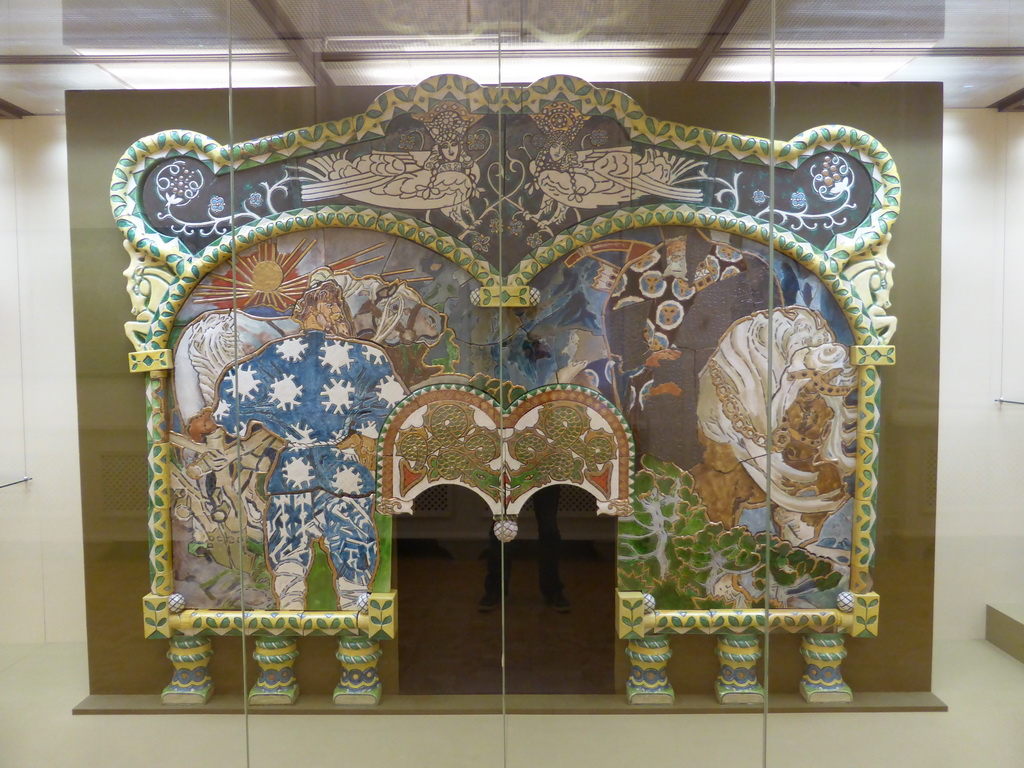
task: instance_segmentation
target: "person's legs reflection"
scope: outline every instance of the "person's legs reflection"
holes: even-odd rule
[[[484,594],[478,605],[478,610],[484,614],[493,611],[500,605],[502,590],[501,584],[503,567],[501,543],[496,537],[492,526],[489,532],[486,559],[487,570],[484,583]],[[506,560],[504,564],[504,594],[508,594],[511,564]]]
[[[569,613],[570,605],[564,594],[564,586],[560,578],[559,565],[561,546],[561,537],[557,522],[559,495],[559,486],[547,486],[534,493],[533,502],[538,529],[538,581],[540,590],[547,604],[560,613]],[[502,559],[501,544],[491,528],[486,558],[487,568],[484,585],[484,594],[478,605],[479,610],[486,613],[494,610],[500,605],[502,577],[504,581],[504,594],[508,596],[511,573],[511,560],[507,552]]]
[[[557,520],[560,491],[559,486],[548,486],[538,491],[533,497],[534,507],[538,528],[538,567],[539,587],[546,603],[557,611],[562,613],[570,611],[570,605],[563,592],[564,586],[560,578],[559,567],[561,548],[561,538]]]

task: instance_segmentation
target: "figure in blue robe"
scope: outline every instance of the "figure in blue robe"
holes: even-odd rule
[[[324,541],[334,575],[339,608],[352,609],[369,588],[377,566],[378,546],[372,511],[375,486],[373,470],[377,437],[388,414],[407,392],[380,346],[344,338],[352,324],[338,284],[329,280],[310,288],[297,304],[293,316],[304,332],[273,341],[226,371],[218,385],[218,400],[212,418],[229,433],[244,434],[256,422],[285,442],[266,485],[270,496],[265,525],[267,566],[280,610],[303,610],[306,606],[306,583],[313,561],[313,545]]]

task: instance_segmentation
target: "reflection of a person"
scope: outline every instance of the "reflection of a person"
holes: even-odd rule
[[[762,310],[731,325],[700,375],[698,403],[698,437],[705,451],[702,461],[690,471],[710,519],[731,527],[737,525],[743,509],[763,505],[767,491],[771,493],[773,522],[782,538],[799,547],[815,542],[826,519],[842,507],[849,498],[846,480],[854,470],[856,410],[846,399],[856,389],[857,377],[846,347],[838,343],[820,313],[798,306],[774,310],[771,340],[768,339],[768,313]],[[767,345],[772,344],[772,367],[768,367]]]
[[[555,485],[542,488],[535,493],[532,498],[538,529],[538,573],[540,590],[547,605],[560,613],[568,613],[571,605],[564,595],[559,572],[559,563],[561,538],[557,522],[559,487]],[[502,594],[502,567],[504,563],[504,596],[508,597],[511,572],[511,564],[508,552],[502,558],[502,545],[491,529],[487,553],[487,572],[484,583],[484,595],[479,602],[479,610],[486,613],[495,610],[500,603]]]

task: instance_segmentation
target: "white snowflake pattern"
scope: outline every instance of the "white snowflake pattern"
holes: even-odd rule
[[[292,427],[292,431],[295,436],[294,442],[298,444],[310,444],[317,442],[314,435],[314,431],[312,427],[300,422]]]
[[[376,440],[379,436],[379,431],[378,426],[375,422],[369,421],[356,428],[355,432],[365,437]]]
[[[342,379],[332,379],[330,383],[324,386],[321,391],[325,408],[338,414],[344,414],[352,402],[352,397],[355,388]]]
[[[360,474],[351,467],[342,467],[336,471],[333,479],[335,490],[346,493],[361,493],[363,490],[363,483]]]
[[[311,465],[304,458],[294,457],[285,466],[283,470],[284,477],[293,487],[303,487],[309,484],[314,478]]]
[[[300,404],[300,398],[303,391],[303,386],[296,384],[294,375],[288,374],[279,379],[275,380],[271,385],[270,397],[275,401],[278,406],[286,410],[292,409]]]
[[[237,378],[234,371],[229,375],[230,379],[231,394],[243,400],[254,399],[256,391],[258,390],[261,383],[257,377],[254,369],[250,366],[242,366],[237,369]]]
[[[290,362],[298,362],[302,357],[308,348],[308,344],[298,337],[293,337],[285,340],[278,344],[277,351],[280,357],[284,360]]]
[[[337,374],[343,369],[351,365],[352,359],[350,352],[350,347],[347,343],[341,342],[328,342],[324,347],[319,358],[322,365],[329,368],[331,372]]]
[[[220,401],[217,406],[212,415],[214,420],[218,423],[228,418],[230,411],[229,405],[224,401]]]
[[[379,397],[390,406],[392,407],[405,396],[405,387],[393,376],[388,376],[377,386],[376,390]]]
[[[368,361],[375,365],[382,365],[387,362],[387,358],[383,350],[373,346],[368,345],[364,345],[363,350],[364,358]]]

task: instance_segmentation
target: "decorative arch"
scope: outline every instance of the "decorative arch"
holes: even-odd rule
[[[377,471],[377,511],[382,514],[412,514],[414,497],[432,485],[462,485],[482,497],[495,516],[517,516],[531,495],[544,486],[570,483],[583,488],[596,497],[598,514],[630,515],[634,442],[628,425],[614,406],[598,394],[579,386],[553,386],[536,389],[505,407],[487,393],[458,385],[436,385],[415,392],[395,407],[382,430]]]
[[[842,310],[858,344],[888,344],[895,330],[895,319],[887,314],[888,294],[881,300],[877,288],[871,289],[868,280],[884,271],[886,289],[891,279],[892,263],[887,260],[886,251],[892,234],[887,232],[878,242],[847,260],[838,260],[795,234],[728,210],[700,211],[684,204],[663,203],[637,208],[621,209],[581,223],[557,236],[549,245],[543,246],[513,269],[507,280],[509,285],[526,286],[544,269],[610,235],[649,227],[682,226],[712,230],[743,237],[771,247],[799,264],[822,282]]]
[[[364,206],[324,206],[315,212],[283,215],[265,221],[259,226],[243,226],[192,257],[176,251],[166,255],[154,256],[136,249],[128,239],[124,242],[131,261],[124,273],[136,320],[126,325],[126,334],[140,352],[167,349],[170,332],[178,312],[204,277],[234,256],[237,252],[286,234],[332,228],[349,228],[375,231],[413,242],[436,253],[465,271],[484,286],[499,285],[500,278],[489,263],[475,256],[466,244],[414,217]]]

